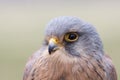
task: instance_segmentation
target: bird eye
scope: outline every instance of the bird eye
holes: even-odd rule
[[[68,42],[73,42],[77,40],[78,40],[78,34],[74,32],[70,32],[72,33],[67,33],[65,36],[65,40]]]

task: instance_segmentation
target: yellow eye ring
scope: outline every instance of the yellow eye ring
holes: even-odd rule
[[[65,36],[65,41],[69,42],[73,42],[77,41],[79,36],[78,35],[78,34],[74,32],[69,32],[71,33],[67,33]]]

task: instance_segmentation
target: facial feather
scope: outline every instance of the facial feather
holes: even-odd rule
[[[96,30],[93,26],[94,25],[88,24],[90,23],[84,22],[85,21],[78,19],[80,18],[72,17],[67,17],[63,16],[65,17],[61,17],[53,19],[49,22],[46,29],[46,34],[45,32],[46,36],[44,37],[48,37],[50,38],[54,36],[58,38],[59,42],[60,40],[62,45],[63,44],[64,47],[68,53],[72,53],[70,54],[74,56],[79,56],[83,54],[80,54],[84,52],[80,52],[83,51],[87,54],[94,52],[94,51],[101,52],[101,54],[105,53],[103,51],[103,47],[102,42],[99,36],[99,35]],[[74,32],[78,33],[79,37],[79,38],[76,42],[70,43],[65,41],[64,38],[65,34],[70,32]]]

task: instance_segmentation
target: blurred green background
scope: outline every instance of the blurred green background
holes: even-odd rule
[[[104,44],[104,46],[106,53],[110,55],[117,70],[118,76],[120,80],[120,30],[120,1],[118,0],[82,0],[48,0],[50,1],[44,0],[0,0],[0,80],[22,80],[22,77],[25,64],[29,56],[33,53],[40,48],[44,33],[45,26],[48,22],[51,19],[58,16],[76,16],[94,25],[97,29],[99,33]]]

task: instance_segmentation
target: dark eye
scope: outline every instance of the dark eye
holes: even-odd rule
[[[74,32],[70,32],[72,33],[67,33],[65,36],[65,40],[68,42],[73,42],[77,40],[78,40],[78,34]]]

